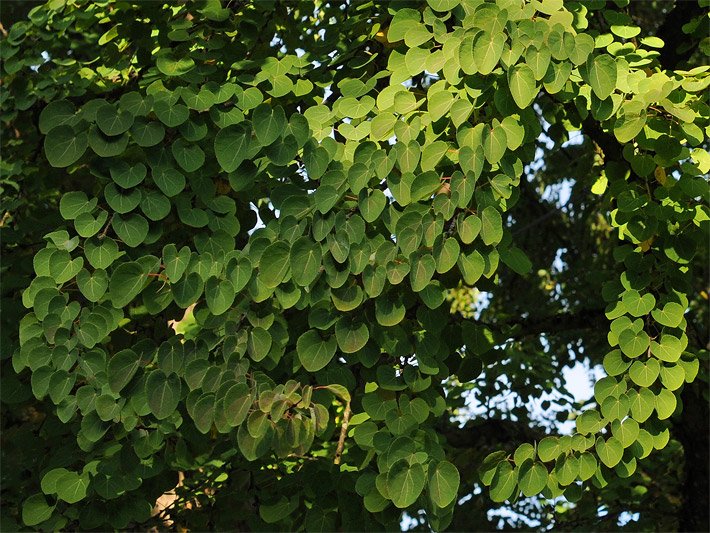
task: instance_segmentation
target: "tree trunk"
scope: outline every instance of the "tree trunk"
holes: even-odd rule
[[[709,469],[709,454],[708,439],[710,432],[708,421],[709,417],[708,402],[703,396],[703,389],[706,385],[701,379],[690,385],[686,385],[682,394],[683,410],[679,423],[675,425],[674,430],[675,436],[683,446],[685,459],[683,489],[683,502],[679,510],[679,530],[686,532],[705,532],[710,531],[710,519],[709,512],[710,504]]]

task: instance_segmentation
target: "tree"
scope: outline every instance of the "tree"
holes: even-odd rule
[[[328,1],[123,2],[52,0],[42,5],[3,3],[2,182],[2,326],[3,498],[1,529],[96,530],[177,526],[193,530],[333,530],[538,528],[708,530],[707,357],[708,127],[707,2],[514,0]],[[604,367],[590,400],[576,403],[565,387],[562,371],[578,362]],[[531,409],[532,402],[552,392],[555,410]],[[174,490],[166,508],[155,512],[156,500]]]

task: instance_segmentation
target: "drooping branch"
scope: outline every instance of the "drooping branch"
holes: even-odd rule
[[[480,321],[475,321],[476,324],[484,325],[501,333],[509,338],[519,339],[527,336],[584,330],[606,328],[607,322],[603,309],[582,309],[575,312],[562,312],[551,315],[519,317],[495,323]]]
[[[539,441],[547,435],[542,428],[529,425],[527,421],[522,422],[500,419],[476,419],[469,422],[462,427],[447,426],[438,428],[439,433],[445,437],[449,445],[455,448],[472,448],[477,449],[500,448],[513,449],[522,443]]]

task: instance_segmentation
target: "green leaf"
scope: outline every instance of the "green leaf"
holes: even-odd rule
[[[365,346],[369,338],[369,331],[367,325],[354,317],[346,315],[340,318],[335,325],[335,332],[338,346],[345,353],[356,353]]]
[[[49,258],[49,274],[58,284],[62,284],[70,280],[76,276],[82,268],[83,264],[83,257],[78,257],[72,260],[69,252],[62,250],[56,250]]]
[[[141,264],[137,262],[126,262],[118,266],[113,272],[108,285],[109,297],[116,308],[122,308],[128,305],[142,290],[147,280],[146,272]]]
[[[192,70],[195,66],[195,62],[191,58],[184,55],[179,56],[170,50],[165,50],[160,53],[156,59],[156,65],[159,71],[167,76],[173,77],[176,76],[183,76]]]
[[[525,497],[531,497],[537,495],[546,487],[548,479],[548,472],[544,465],[538,462],[534,462],[530,459],[520,466],[519,485],[522,492]]]
[[[494,127],[484,127],[482,134],[482,141],[485,158],[491,164],[495,164],[499,162],[505,153],[507,148],[507,141],[505,129],[499,125]]]
[[[586,33],[580,33],[576,35],[566,32],[564,35],[564,40],[565,52],[575,66],[583,65],[595,47],[594,37]]]
[[[662,361],[670,363],[677,362],[681,357],[683,350],[683,346],[680,340],[672,335],[668,334],[664,334],[659,338],[660,342],[652,341],[651,344],[651,351],[653,355]]]
[[[501,56],[506,39],[506,35],[502,32],[497,32],[492,34],[487,31],[478,34],[478,36],[475,41],[473,49],[473,58],[477,69],[480,74],[485,75],[490,74],[495,68]]]
[[[145,384],[145,391],[149,408],[155,417],[159,420],[165,419],[176,411],[180,400],[181,390],[181,384],[180,379],[175,373],[167,374],[160,370],[155,370],[148,374]]]
[[[503,461],[498,464],[490,486],[490,497],[495,502],[504,502],[512,497],[516,488],[518,481],[518,470],[514,468],[508,461]]]
[[[350,394],[346,387],[342,385],[334,384],[330,384],[332,385],[327,385],[322,388],[325,390],[327,390],[332,393],[337,397],[346,402],[350,402],[351,398]]]
[[[118,238],[122,240],[127,246],[134,248],[141,244],[145,239],[148,234],[149,228],[148,222],[142,215],[136,214],[123,215],[115,214],[112,222],[112,226]]]
[[[651,314],[655,321],[664,326],[675,328],[679,326],[682,321],[685,311],[684,307],[677,303],[673,302],[669,302],[664,305],[662,309],[654,309]]]
[[[413,291],[418,292],[424,289],[432,278],[436,268],[436,262],[432,255],[428,254],[424,254],[413,259],[411,263],[410,276],[410,283]]]
[[[596,472],[598,468],[598,464],[596,459],[592,453],[586,452],[580,455],[579,460],[579,476],[582,481],[585,481],[593,477]]]
[[[118,251],[118,247],[115,241],[108,237],[104,237],[102,240],[90,239],[85,242],[84,251],[86,257],[91,266],[97,269],[104,269],[110,266],[123,253]]]
[[[72,103],[66,100],[58,100],[48,103],[42,110],[39,117],[39,129],[41,133],[45,135],[53,129],[61,125],[73,126],[77,121],[76,108]]]
[[[158,221],[167,217],[171,209],[171,204],[168,198],[161,193],[156,191],[144,191],[140,205],[141,211],[145,214],[147,218],[153,221]]]
[[[212,314],[218,316],[229,310],[233,303],[236,295],[233,285],[229,280],[219,280],[212,276],[207,282],[205,286],[205,295],[208,308]]]
[[[624,373],[632,363],[625,360],[620,350],[613,350],[604,357],[603,364],[605,370],[609,376],[618,376]]]
[[[599,412],[596,410],[586,410],[576,420],[576,428],[579,433],[585,435],[597,433],[601,428],[601,423],[602,421]]]
[[[490,486],[498,466],[506,457],[506,452],[500,450],[488,454],[484,459],[478,471],[480,478],[484,485]]]
[[[528,273],[532,270],[532,263],[525,253],[519,247],[511,247],[500,251],[500,256],[502,261],[515,272],[521,275],[524,275]]]
[[[623,353],[630,358],[638,357],[648,349],[650,342],[649,336],[643,331],[637,332],[630,328],[623,330],[619,336],[619,345]]]
[[[292,244],[290,251],[290,266],[294,283],[300,286],[309,286],[317,278],[321,268],[322,260],[321,246],[307,237],[301,237]]]
[[[406,308],[400,296],[395,295],[391,293],[386,293],[375,300],[375,318],[379,324],[388,327],[395,326],[403,320],[406,313]]]
[[[541,81],[547,72],[550,64],[551,54],[549,47],[544,46],[539,49],[533,46],[528,48],[525,57],[525,62],[532,70],[536,80]]]
[[[242,382],[229,388],[224,397],[224,407],[226,420],[232,428],[241,425],[246,419],[253,401],[253,397],[248,386]]]
[[[59,168],[64,168],[69,166],[79,160],[86,150],[88,143],[88,138],[86,132],[75,133],[70,126],[62,125],[54,128],[47,134],[44,140],[44,149],[47,160],[51,166]]]
[[[153,180],[158,187],[166,196],[171,197],[175,196],[184,190],[186,183],[184,175],[176,169],[171,167],[166,167],[164,168],[154,169],[152,174]]]
[[[468,285],[474,285],[482,275],[485,269],[485,259],[478,250],[475,250],[469,254],[461,253],[458,257],[457,263],[464,281]]]
[[[327,214],[337,203],[341,196],[335,187],[328,185],[320,185],[314,194],[314,200],[316,207],[320,213]]]
[[[426,480],[423,465],[416,463],[410,465],[406,459],[400,459],[393,464],[387,473],[386,482],[387,490],[389,497],[397,508],[403,509],[409,507],[414,504],[424,488]]]
[[[183,246],[178,253],[175,244],[168,244],[163,249],[162,254],[165,273],[172,284],[179,281],[186,269],[190,260],[191,252],[187,246]]]
[[[47,502],[46,497],[42,494],[37,493],[31,496],[24,501],[22,505],[22,520],[25,525],[31,527],[46,521],[51,517],[56,505],[50,506]]]
[[[655,406],[655,395],[648,389],[641,389],[630,397],[631,401],[630,410],[631,408],[631,415],[636,422],[643,423],[650,417]]]
[[[685,381],[686,375],[683,365],[679,364],[669,366],[663,365],[660,370],[661,382],[665,388],[671,391],[674,391],[680,388]]]
[[[215,155],[219,164],[225,172],[234,172],[239,166],[248,156],[251,143],[251,132],[247,125],[243,123],[242,124],[232,125],[220,130],[215,137],[214,146]]]
[[[266,247],[261,257],[259,268],[259,277],[266,287],[273,288],[278,286],[284,279],[290,267],[290,247],[286,242],[278,241]]]
[[[435,11],[442,12],[447,12],[452,10],[452,9],[460,4],[460,0],[427,0],[428,5]]]
[[[298,337],[297,346],[297,352],[299,360],[305,369],[310,372],[317,372],[326,366],[332,359],[338,346],[335,338],[331,336],[324,340],[317,330],[310,330]]]
[[[95,219],[90,213],[83,213],[78,216],[77,217],[74,222],[74,226],[80,237],[87,238],[96,235],[104,226],[108,218],[108,214],[105,210],[100,210]]]
[[[398,143],[395,149],[397,153],[397,163],[402,173],[415,172],[421,156],[421,146],[414,140],[406,144],[402,142]]]
[[[104,135],[97,127],[92,126],[87,134],[89,147],[90,146],[95,154],[103,158],[115,157],[124,153],[128,145],[129,138],[126,133],[112,137]]]
[[[274,504],[261,504],[259,507],[259,514],[263,521],[268,524],[276,523],[290,515],[297,508],[297,500],[295,499],[290,500],[285,496],[281,496]]]
[[[283,109],[279,106],[273,108],[268,104],[263,104],[255,108],[252,112],[251,118],[255,134],[258,141],[262,146],[269,146],[282,134],[286,127],[287,123],[286,117]]]
[[[387,40],[392,43],[403,40],[406,33],[412,26],[412,24],[421,20],[421,15],[417,10],[409,8],[406,8],[397,10],[387,31]]]
[[[214,394],[205,394],[199,398],[193,407],[191,415],[198,431],[203,434],[207,434],[212,428],[214,420],[215,410],[215,401]]]
[[[627,448],[635,442],[639,434],[639,423],[632,418],[628,418],[620,423],[616,423],[612,425],[612,430],[613,434],[621,443],[624,448]]]
[[[178,282],[173,284],[171,288],[174,300],[177,305],[184,309],[196,302],[203,292],[204,287],[204,283],[198,272],[192,272],[181,279]]]
[[[98,302],[107,290],[109,281],[106,273],[104,270],[96,269],[93,273],[89,273],[87,269],[82,269],[76,276],[77,285],[82,294],[91,302]]]
[[[449,111],[454,101],[454,96],[447,90],[442,90],[428,96],[428,111],[433,121],[437,121],[446,115]]]
[[[366,194],[361,194],[359,202],[359,209],[365,222],[371,223],[378,219],[387,204],[387,200],[385,194],[379,189],[375,189]]]
[[[538,457],[544,462],[552,461],[558,457],[562,451],[558,438],[550,436],[551,437],[544,437],[538,445]]]
[[[512,116],[506,116],[501,123],[501,128],[505,131],[508,150],[515,150],[521,146],[525,135],[525,128]]]
[[[255,327],[250,331],[247,345],[247,349],[251,358],[255,361],[258,362],[264,359],[268,354],[271,348],[273,341],[272,337],[268,331],[260,327]]]
[[[652,311],[656,302],[655,298],[651,293],[647,293],[642,296],[637,290],[628,290],[623,293],[621,301],[628,313],[635,317],[640,317],[646,315]]]
[[[410,193],[412,202],[427,201],[441,186],[441,182],[439,176],[439,174],[433,171],[428,171],[420,174],[415,177],[411,185]],[[421,164],[424,164],[423,159]]]
[[[42,478],[41,483],[42,492],[47,495],[52,494],[56,494],[56,486],[57,480],[65,474],[70,471],[65,468],[56,468],[44,474]]]
[[[116,184],[125,189],[134,187],[142,182],[147,174],[147,167],[142,163],[138,163],[132,167],[125,162],[121,161],[114,164],[110,169],[111,178]]]
[[[460,251],[460,245],[456,239],[447,238],[434,245],[434,256],[436,260],[436,271],[441,274],[449,271],[456,263],[459,257]]]
[[[179,166],[186,172],[193,172],[202,167],[205,161],[205,155],[202,149],[196,144],[192,144],[181,138],[172,143],[171,148],[172,153]]]
[[[75,220],[80,214],[92,212],[97,204],[97,198],[88,199],[85,193],[81,192],[68,192],[63,195],[60,201],[59,206],[61,216],[66,220]]]
[[[635,361],[631,366],[629,370],[629,376],[634,383],[641,387],[650,387],[656,380],[659,376],[660,370],[660,365],[656,359],[648,359],[645,363],[639,360]]]
[[[441,461],[429,465],[428,472],[428,491],[431,499],[438,508],[446,508],[449,504],[453,502],[457,495],[460,482],[460,476],[458,471],[454,465],[447,461]]]
[[[565,455],[558,457],[555,467],[555,474],[560,485],[565,486],[570,485],[577,477],[579,473],[579,463],[577,457],[573,455]]]
[[[100,106],[96,112],[96,123],[99,128],[105,135],[112,136],[119,135],[129,130],[134,121],[134,116],[130,113],[119,108],[111,104],[107,103]]]
[[[227,268],[227,275],[232,283],[236,292],[241,291],[249,282],[252,276],[252,269],[251,262],[246,258],[241,258],[241,259],[228,263]]]
[[[604,417],[610,420],[619,420],[624,418],[627,414],[630,408],[630,403],[628,397],[622,394],[617,396],[611,395],[605,398],[601,403],[601,412]]]
[[[523,443],[517,447],[514,453],[513,458],[516,465],[520,467],[528,460],[534,460],[536,456],[536,452],[535,448],[532,444],[528,443]]]
[[[161,123],[156,121],[149,121],[142,119],[136,119],[133,125],[129,130],[132,137],[138,146],[145,147],[151,147],[160,143],[165,138],[165,129]]]
[[[606,54],[602,54],[595,57],[587,63],[587,80],[596,96],[601,100],[605,99],[613,93],[616,87],[617,79],[617,69],[616,64],[613,58]]]
[[[610,468],[612,468],[618,464],[623,455],[623,446],[616,437],[610,437],[606,440],[601,436],[597,438],[595,445],[595,449],[599,458],[603,464]]]
[[[483,242],[487,245],[495,245],[499,243],[503,236],[503,232],[502,219],[499,211],[491,206],[487,206],[481,213],[482,228],[481,229],[481,235]]]
[[[304,149],[303,159],[305,168],[309,178],[314,180],[322,177],[326,170],[330,161],[330,155],[328,151],[321,146],[316,146],[314,149],[309,142]]]
[[[517,64],[508,71],[508,82],[511,94],[517,106],[521,109],[527,109],[532,103],[537,96],[538,90],[536,79],[532,70],[527,64]]]
[[[656,396],[655,401],[655,406],[659,420],[664,420],[670,417],[675,412],[677,405],[677,399],[675,394],[671,391],[667,389],[661,389]]]
[[[107,368],[108,383],[112,392],[119,393],[131,380],[136,373],[141,363],[141,359],[132,349],[124,349],[112,356],[108,363]]]
[[[129,191],[120,190],[112,183],[108,183],[104,190],[104,197],[108,205],[115,213],[124,214],[128,213],[134,210],[140,203],[142,194],[140,190],[136,189]]]
[[[614,126],[614,134],[620,143],[625,143],[629,142],[637,136],[643,129],[647,120],[647,114],[645,106],[642,102],[634,100],[624,102],[619,110]]]
[[[57,479],[55,488],[58,498],[70,504],[77,503],[86,497],[89,483],[89,478],[88,474],[79,474],[75,472],[68,472]]]

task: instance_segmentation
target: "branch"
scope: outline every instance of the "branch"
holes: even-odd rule
[[[351,409],[350,402],[347,402],[343,415],[341,426],[341,430],[339,439],[334,459],[334,464],[339,465],[340,463],[343,450],[351,413]]]

